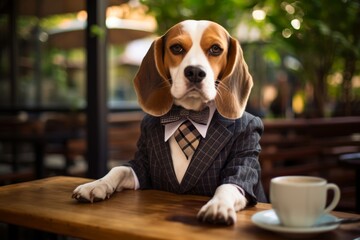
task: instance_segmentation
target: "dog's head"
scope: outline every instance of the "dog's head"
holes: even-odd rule
[[[248,71],[248,67],[244,60],[242,50],[237,40],[230,36],[228,32],[221,26],[213,22],[207,21],[186,20],[177,24],[170,29],[165,34],[154,41],[146,55],[134,80],[135,89],[137,94],[139,103],[143,110],[151,115],[161,116],[168,112],[173,104],[180,105],[187,109],[200,110],[210,101],[214,100],[219,113],[226,118],[234,119],[242,116],[253,84],[252,78]]]

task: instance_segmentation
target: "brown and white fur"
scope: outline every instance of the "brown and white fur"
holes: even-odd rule
[[[154,116],[161,116],[168,112],[174,103],[188,109],[198,111],[203,109],[207,104],[214,102],[219,113],[226,118],[235,119],[242,116],[247,101],[253,84],[252,78],[245,63],[240,45],[224,28],[214,22],[187,20],[174,26],[164,35],[155,40],[146,55],[134,80],[135,87],[140,105],[145,112]],[[231,184],[224,184],[219,186],[210,201],[201,208],[197,216],[199,220],[208,222],[232,224],[236,221],[236,212],[244,208],[247,202],[242,190]],[[99,180],[78,186],[73,193],[73,197],[77,199],[86,199],[92,202],[96,199],[107,199],[113,192],[125,189],[135,189],[135,180],[134,173],[130,167],[120,166],[114,168],[105,176]],[[173,163],[176,164],[183,156],[174,151],[174,144],[170,143]],[[175,171],[186,171],[186,167],[175,168]]]

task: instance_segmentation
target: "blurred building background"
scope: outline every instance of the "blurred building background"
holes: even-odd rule
[[[227,1],[225,5],[222,1],[176,1],[172,2],[147,0],[141,1],[111,1],[106,13],[106,23],[108,30],[108,103],[112,109],[133,108],[137,107],[132,85],[132,79],[142,58],[153,38],[157,35],[162,34],[171,26],[184,19],[210,19],[221,24],[240,40],[256,84],[249,105],[249,110],[265,118],[324,117],[347,115],[359,115],[360,82],[359,71],[359,7],[358,1],[342,0],[329,2],[319,0],[309,3],[298,1],[238,1]],[[0,108],[8,108],[14,105],[18,108],[66,108],[79,109],[85,106],[86,79],[85,72],[85,30],[87,14],[84,0],[64,1],[55,4],[47,0],[16,1],[16,21],[10,18],[11,1],[1,0],[0,41]],[[101,29],[93,28],[94,34],[101,34]]]

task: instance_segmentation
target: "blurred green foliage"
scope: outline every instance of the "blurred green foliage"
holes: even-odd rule
[[[352,91],[351,86],[352,77],[360,72],[360,33],[359,29],[360,23],[360,2],[357,0],[335,0],[331,1],[323,0],[303,1],[289,0],[285,1],[271,0],[263,0],[258,2],[258,7],[263,8],[267,14],[266,20],[273,26],[273,31],[270,37],[271,42],[275,43],[278,51],[290,53],[298,59],[302,64],[302,68],[299,73],[303,81],[312,83],[314,90],[313,94],[315,107],[320,116],[324,116],[324,106],[328,100],[328,96],[329,90],[334,93],[334,89],[328,89],[327,78],[329,74],[336,72],[341,72],[343,77],[339,94],[337,94],[338,100],[345,103],[344,115],[351,114],[350,103],[356,97],[356,91]],[[299,29],[295,28],[293,24],[294,20],[299,22]],[[284,30],[287,30],[290,36],[284,37]]]
[[[351,89],[351,84],[352,77],[360,72],[360,30],[360,0],[314,0],[310,1],[288,0],[249,0],[245,1],[237,0],[222,1],[218,0],[205,1],[201,0],[176,0],[172,1],[162,0],[142,0],[141,2],[149,7],[149,12],[156,17],[159,26],[158,31],[161,35],[170,27],[176,23],[186,19],[205,19],[217,22],[233,33],[240,22],[245,21],[247,25],[256,26],[262,32],[268,33],[266,40],[267,44],[264,57],[272,61],[277,65],[284,55],[291,55],[300,61],[302,67],[295,72],[303,81],[312,84],[314,89],[313,100],[318,116],[324,116],[324,106],[328,100],[329,92],[333,94],[335,89],[328,89],[327,78],[330,73],[341,72],[343,77],[340,90],[336,91],[337,101],[348,103],[359,97],[358,91]],[[250,14],[257,9],[263,10],[267,15],[263,21],[254,21]],[[349,110],[345,110],[345,114],[350,114]]]
[[[319,117],[324,115],[324,106],[329,99],[344,103],[344,114],[351,114],[349,103],[360,98],[360,87],[354,87],[353,76],[360,74],[360,0],[314,0],[310,1],[290,0],[174,0],[139,0],[148,7],[149,13],[155,16],[158,24],[158,34],[163,34],[169,28],[180,21],[188,19],[205,19],[214,21],[222,25],[233,35],[239,37],[238,30],[239,24],[258,29],[261,35],[255,42],[248,43],[242,42],[245,51],[255,49],[244,53],[252,63],[257,64],[259,56],[252,56],[255,51],[263,60],[271,63],[276,68],[284,68],[284,56],[292,56],[300,62],[300,68],[291,70],[302,82],[314,86],[313,100]],[[76,14],[65,14],[39,19],[35,17],[19,17],[17,29],[20,45],[29,50],[20,52],[20,56],[34,58],[35,40],[34,33],[35,25],[46,30],[59,24],[65,18],[75,18]],[[83,61],[84,54],[71,50],[65,54],[64,51],[47,49],[46,43],[41,43],[47,55],[43,56],[42,71],[44,75],[58,80],[57,87],[61,89],[66,87],[68,77],[67,69],[58,64],[54,67],[54,59],[63,57],[67,61]],[[8,75],[9,64],[4,54],[1,59],[0,72],[4,75]],[[263,10],[266,14],[265,19],[256,21],[252,16],[253,10]],[[329,76],[339,72],[342,79],[335,84],[329,84]],[[5,30],[8,23],[8,19],[0,15],[0,28]],[[31,73],[28,69],[24,77],[28,83]],[[0,36],[0,43],[7,45],[6,38]],[[294,19],[298,25],[294,24]],[[98,33],[97,29],[93,29]]]
[[[154,15],[157,20],[158,26],[158,33],[162,34],[172,26],[179,22],[187,19],[202,20],[209,20],[214,21],[225,27],[231,32],[239,24],[239,20],[244,12],[250,11],[255,6],[255,1],[231,0],[223,1],[225,0],[174,0],[170,1],[166,0],[141,0],[141,2],[149,7],[150,12]]]

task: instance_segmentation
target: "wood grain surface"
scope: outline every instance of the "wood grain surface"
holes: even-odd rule
[[[234,226],[218,226],[197,222],[196,215],[201,206],[208,201],[208,197],[188,195],[180,195],[154,190],[133,191],[129,190],[114,194],[110,199],[92,204],[88,203],[80,203],[71,198],[72,192],[77,185],[90,181],[89,179],[70,177],[53,177],[34,181],[0,187],[0,221],[3,222],[85,239],[208,239],[245,239],[249,240],[262,239],[270,240],[275,239],[287,239],[289,237],[258,228],[251,221],[251,216],[257,212],[270,209],[272,205],[262,203],[237,213],[238,221]],[[342,225],[335,230],[317,235],[314,239],[354,239],[360,236],[360,224]],[[340,217],[354,217],[359,215],[337,212],[331,213]]]

